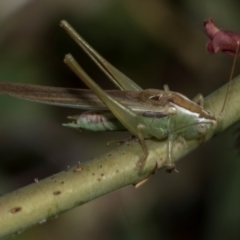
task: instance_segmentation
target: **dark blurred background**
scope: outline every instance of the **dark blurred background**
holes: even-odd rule
[[[67,19],[87,41],[110,62],[144,88],[162,88],[163,84],[168,84],[171,90],[180,92],[192,99],[199,92],[206,96],[228,81],[233,59],[221,53],[214,55],[207,54],[205,47],[207,40],[203,30],[203,20],[211,17],[220,28],[240,31],[240,2],[236,0],[223,1],[155,0],[124,0],[120,1],[102,0],[51,0],[21,0],[15,1],[1,0],[0,8],[0,81],[19,82],[53,86],[86,88],[64,64],[62,60],[66,53],[71,52],[91,76],[106,89],[115,88],[58,25],[61,19]],[[131,185],[62,214],[55,220],[28,230],[14,239],[113,239],[117,240],[148,239],[240,239],[240,161],[236,142],[238,125],[232,127],[177,163],[178,173],[167,174],[163,171],[155,175],[143,186],[136,191]],[[66,116],[78,114],[77,110],[37,104],[0,95],[0,193],[4,194],[32,183],[35,178],[42,179],[76,164],[80,160],[87,160],[113,149],[116,145],[106,146],[108,141],[125,138],[129,133],[97,133],[79,132],[60,126],[67,121]],[[236,75],[240,72],[240,62],[237,62]]]

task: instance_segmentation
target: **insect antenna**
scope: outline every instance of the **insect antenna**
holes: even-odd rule
[[[220,112],[220,116],[223,112],[226,104],[228,94],[229,92],[232,80],[235,67],[238,54],[239,54],[239,46],[240,44],[238,40],[237,43],[237,47],[233,62],[231,70],[229,79],[226,93],[224,101],[222,108]]]

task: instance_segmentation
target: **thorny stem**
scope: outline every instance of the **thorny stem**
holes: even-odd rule
[[[158,169],[163,168],[167,158],[167,145],[166,141],[147,140],[146,142],[149,153],[144,169],[140,171],[136,164],[139,160],[143,153],[140,144],[135,141],[123,145],[104,155],[65,171],[58,173],[43,180],[35,182],[23,188],[0,197],[0,237],[20,232],[31,226],[45,221],[67,210],[85,203],[91,200],[130,184],[136,184],[149,176]],[[204,140],[205,142],[215,134],[222,131],[240,119],[240,110],[239,106],[240,98],[240,77],[237,77],[232,83],[231,87],[224,111],[219,119],[218,127],[208,134]],[[215,113],[220,113],[222,105],[222,100],[225,97],[227,85],[223,86],[205,99],[205,108]],[[187,149],[183,141],[176,140],[173,144],[173,154],[175,161],[179,160],[185,155],[200,145],[199,140],[195,140],[187,141]],[[84,160],[80,159],[81,163]]]

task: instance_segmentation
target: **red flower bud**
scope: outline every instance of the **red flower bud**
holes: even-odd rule
[[[206,47],[207,51],[212,54],[221,51],[229,55],[235,55],[238,48],[238,46],[240,42],[240,35],[237,33],[232,31],[222,30],[216,27],[214,23],[211,18],[209,19],[204,21],[204,29],[205,33],[209,36],[210,40],[207,44]]]

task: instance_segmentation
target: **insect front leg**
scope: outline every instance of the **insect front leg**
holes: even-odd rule
[[[194,97],[192,101],[199,105],[203,107],[204,105],[204,99],[203,95],[199,93],[200,94],[198,94]]]
[[[143,167],[145,163],[148,156],[148,151],[145,141],[144,137],[142,133],[142,129],[143,131],[145,127],[143,125],[139,124],[137,127],[139,141],[140,141],[143,151],[144,154],[143,155],[140,159],[137,164],[139,167]]]
[[[175,164],[174,164],[172,155],[173,147],[173,142],[176,137],[176,135],[174,134],[169,134],[167,141],[167,160],[165,166],[166,164],[166,168],[168,172],[172,172],[175,168]]]

